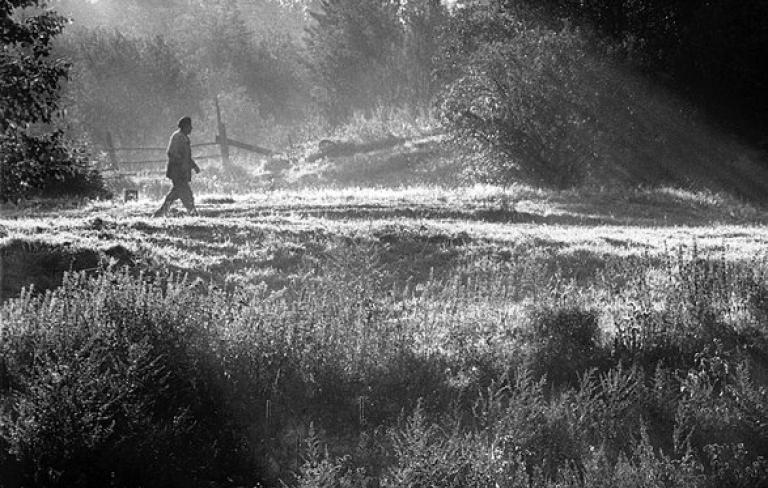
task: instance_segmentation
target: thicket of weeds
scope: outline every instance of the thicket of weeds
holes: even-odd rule
[[[105,270],[100,276],[70,275],[62,287],[42,295],[26,293],[2,306],[0,321],[0,486],[252,486],[258,483],[308,487],[379,486],[577,487],[588,486],[758,486],[768,478],[768,340],[768,267],[759,259],[737,264],[679,252],[655,260],[612,258],[585,278],[573,269],[517,255],[456,264],[455,270],[418,280],[392,280],[383,264],[352,243],[336,259],[296,277],[282,291],[255,288],[230,293],[177,278]]]

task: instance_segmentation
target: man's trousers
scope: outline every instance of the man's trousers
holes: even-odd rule
[[[189,182],[181,180],[173,180],[173,186],[162,205],[155,214],[155,216],[165,215],[169,210],[171,206],[177,199],[181,199],[182,203],[189,213],[196,213],[194,198]]]

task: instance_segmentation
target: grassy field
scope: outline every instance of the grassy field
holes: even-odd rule
[[[722,196],[669,189],[616,192],[548,192],[524,187],[502,188],[479,186],[454,189],[423,187],[395,189],[369,188],[281,191],[235,196],[204,196],[199,199],[200,218],[188,218],[180,207],[170,219],[151,219],[156,201],[94,203],[85,207],[8,209],[1,223],[4,252],[34,253],[35,248],[45,249],[111,251],[114,259],[146,262],[145,266],[161,266],[220,285],[231,282],[258,284],[263,281],[278,288],[305,267],[334,253],[339,247],[360,250],[382,260],[394,278],[418,277],[453,268],[457,263],[482,257],[537,256],[562,263],[572,274],[593,273],[595,267],[616,257],[631,256],[656,259],[676,250],[695,247],[700,254],[732,261],[751,260],[762,255],[768,238],[768,212]],[[31,279],[45,280],[45,273],[23,273]],[[6,263],[14,270],[22,261]]]
[[[280,190],[246,195],[200,195],[198,217],[150,218],[157,201],[113,202],[4,209],[0,223],[3,298],[0,373],[0,459],[9,465],[6,480],[45,479],[45,486],[66,486],[80,479],[101,487],[110,476],[147,486],[242,486],[286,484],[297,486],[760,486],[768,472],[768,352],[767,211],[722,195],[670,189],[612,191],[603,189],[553,192],[523,186],[459,188],[424,187]],[[144,465],[145,479],[134,471]]]

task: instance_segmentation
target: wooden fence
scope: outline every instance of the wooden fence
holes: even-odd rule
[[[115,172],[119,175],[141,175],[164,174],[166,169],[167,158],[158,159],[128,160],[120,158],[118,154],[128,152],[160,152],[165,153],[167,147],[115,147],[111,133],[106,132],[106,148],[110,165],[108,169]],[[222,120],[218,99],[215,103],[217,119],[217,127],[218,133],[215,138],[214,142],[191,144],[192,149],[208,147],[218,147],[218,153],[214,154],[193,155],[193,159],[197,161],[208,160],[220,160],[224,168],[231,166],[230,155],[230,147],[268,156],[274,153],[270,150],[259,146],[241,142],[228,138],[226,134],[226,127]]]

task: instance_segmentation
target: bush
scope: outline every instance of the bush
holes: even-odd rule
[[[454,18],[445,36],[445,69],[447,81],[440,107],[444,123],[457,140],[477,155],[469,160],[470,173],[478,179],[506,184],[519,180],[557,188],[571,187],[586,183],[609,185],[621,183],[653,185],[670,184],[716,188],[754,198],[762,198],[765,173],[756,159],[749,159],[743,147],[711,129],[687,104],[633,70],[601,54],[598,40],[565,21],[551,21],[551,15],[525,2],[512,2],[500,7],[469,7]]]
[[[593,101],[585,96],[589,59],[583,42],[577,33],[569,30],[552,31],[513,16],[494,17],[488,12],[489,17],[471,18],[475,23],[486,24],[486,28],[499,30],[498,39],[482,42],[467,58],[459,76],[447,86],[440,109],[447,126],[463,141],[472,143],[487,157],[479,159],[474,169],[485,180],[507,182],[521,178],[540,184],[562,187],[572,186],[583,181],[594,161],[591,132]]]
[[[0,201],[9,201],[16,202],[22,199],[36,196],[51,197],[65,197],[74,196],[92,198],[110,198],[110,194],[106,189],[100,173],[91,167],[87,154],[83,149],[75,147],[64,141],[63,136],[59,131],[48,135],[34,136],[21,133],[9,137],[0,135]]]
[[[763,268],[755,261],[746,266],[676,256],[639,265],[634,261],[619,273],[595,276],[586,293],[571,282],[536,284],[537,308],[508,313],[510,302],[531,284],[519,279],[523,269],[532,278],[553,262],[470,260],[446,277],[443,271],[407,280],[407,289],[392,282],[399,274],[383,253],[372,260],[376,246],[358,237],[329,241],[312,257],[313,240],[303,233],[291,247],[269,245],[270,263],[286,262],[294,274],[273,293],[263,284],[228,293],[162,275],[107,271],[92,279],[70,277],[59,290],[8,300],[0,312],[0,485],[101,486],[250,485],[258,481],[294,480],[298,486],[541,486],[751,486],[762,482],[768,457],[768,393],[759,352],[765,350]],[[600,312],[600,324],[619,326],[617,343],[611,352],[603,347],[594,298],[601,304],[609,291],[614,301]],[[665,317],[645,333],[621,333],[654,309]],[[574,305],[563,305],[563,290],[573,294]],[[309,448],[302,465],[300,445]],[[272,234],[259,234],[268,243]]]
[[[45,2],[34,0],[17,0],[12,2],[4,2],[0,8],[3,26],[0,36],[4,47],[0,55],[0,175],[0,202],[15,201],[29,196],[46,195],[71,195],[104,196],[103,183],[98,175],[88,168],[84,154],[68,147],[61,132],[51,129],[60,109],[60,83],[68,76],[69,64],[51,56],[52,40],[63,28],[66,19],[45,8]],[[37,7],[24,21],[17,15],[16,8]]]
[[[96,279],[70,276],[61,289],[39,298],[22,297],[13,307],[2,309],[4,333],[0,346],[0,440],[5,458],[0,483],[6,486],[200,486],[245,472],[253,477],[253,467],[240,449],[239,433],[229,421],[224,400],[225,372],[217,358],[217,342],[203,302],[183,283],[169,283],[166,289],[138,281],[125,274],[106,275]]]

